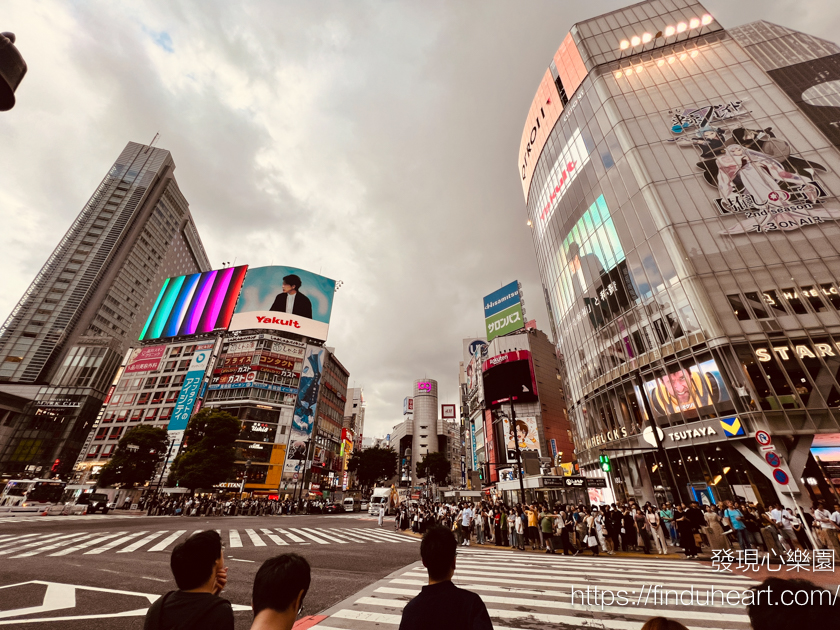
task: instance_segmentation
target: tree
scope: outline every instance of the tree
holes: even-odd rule
[[[124,487],[132,487],[150,480],[153,476],[159,464],[166,454],[168,445],[166,430],[149,426],[140,425],[133,428],[126,433],[119,442],[113,458],[102,468],[97,484],[104,486],[120,484]]]
[[[375,447],[354,452],[348,463],[348,472],[356,472],[356,477],[360,484],[366,486],[373,486],[377,481],[390,479],[397,473],[397,454],[389,448]]]
[[[192,489],[210,488],[219,483],[226,481],[234,475],[236,454],[234,445],[241,428],[240,421],[232,415],[223,411],[211,409],[204,409],[190,419],[184,438],[186,449],[174,460],[168,482]]]
[[[451,465],[444,453],[438,452],[431,452],[426,454],[420,462],[418,462],[416,467],[417,477],[430,479],[434,483],[441,484],[445,484],[451,473]]]

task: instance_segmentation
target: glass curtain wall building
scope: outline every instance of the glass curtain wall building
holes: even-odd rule
[[[151,309],[162,281],[170,276],[207,270],[210,266],[187,203],[174,177],[175,161],[168,151],[129,142],[0,329],[0,383],[41,385],[40,389],[0,446],[0,471],[11,474],[69,473],[98,414],[126,350],[139,338],[144,321],[141,317]]]
[[[814,64],[835,68],[836,45],[764,22],[727,32],[700,3],[687,0],[650,0],[575,25],[562,42],[535,95],[525,124],[517,166],[564,379],[570,418],[576,430],[576,454],[584,471],[598,471],[601,449],[611,449],[610,487],[616,498],[697,500],[715,502],[737,496],[762,502],[828,496],[832,491],[810,451],[815,435],[840,433],[840,249],[839,156],[829,122],[836,97],[820,83]],[[753,435],[766,430],[782,461],[778,484]]]

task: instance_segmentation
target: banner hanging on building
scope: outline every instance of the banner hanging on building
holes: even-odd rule
[[[168,427],[168,431],[185,431],[190,418],[207,369],[211,361],[214,343],[197,344],[195,352],[192,358],[171,418]]]
[[[284,473],[303,473],[317,411],[317,405],[326,350],[317,346],[308,346],[300,379],[298,398],[296,402],[284,467]]]

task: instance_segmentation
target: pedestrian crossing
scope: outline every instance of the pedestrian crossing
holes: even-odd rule
[[[17,559],[37,556],[60,557],[74,554],[83,555],[97,555],[105,553],[168,552],[179,542],[201,529],[194,529],[122,531],[82,531],[71,533],[56,533],[0,534],[0,563],[4,558]],[[377,528],[307,527],[278,527],[274,528],[253,528],[218,530],[228,550],[249,548],[284,547],[307,545],[383,544],[415,544],[420,541],[412,537]]]
[[[744,606],[720,604],[730,591],[741,593],[758,583],[740,575],[722,574],[703,564],[685,561],[615,558],[569,557],[459,548],[454,583],[480,595],[487,608],[496,630],[510,630],[522,628],[602,628],[608,630],[638,630],[649,617],[662,616],[679,621],[691,630],[748,630],[751,626]],[[399,625],[403,606],[428,583],[426,569],[418,562],[359,592],[351,598],[324,612],[312,630],[370,630]],[[711,589],[713,600],[707,598]]]

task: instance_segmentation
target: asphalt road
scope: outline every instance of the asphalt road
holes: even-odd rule
[[[250,589],[259,566],[268,557],[291,551],[305,556],[313,568],[313,582],[304,606],[305,616],[321,612],[398,569],[419,560],[419,544],[413,539],[393,534],[393,520],[378,528],[375,519],[360,514],[266,517],[183,518],[179,517],[123,517],[112,515],[83,517],[28,517],[0,523],[0,626],[33,628],[37,630],[142,629],[144,617],[135,611],[148,607],[150,599],[176,588],[168,566],[171,549],[191,532],[207,529],[219,529],[226,546],[225,555],[229,571],[228,585],[222,596],[244,609],[235,612],[237,630],[250,627]]]

